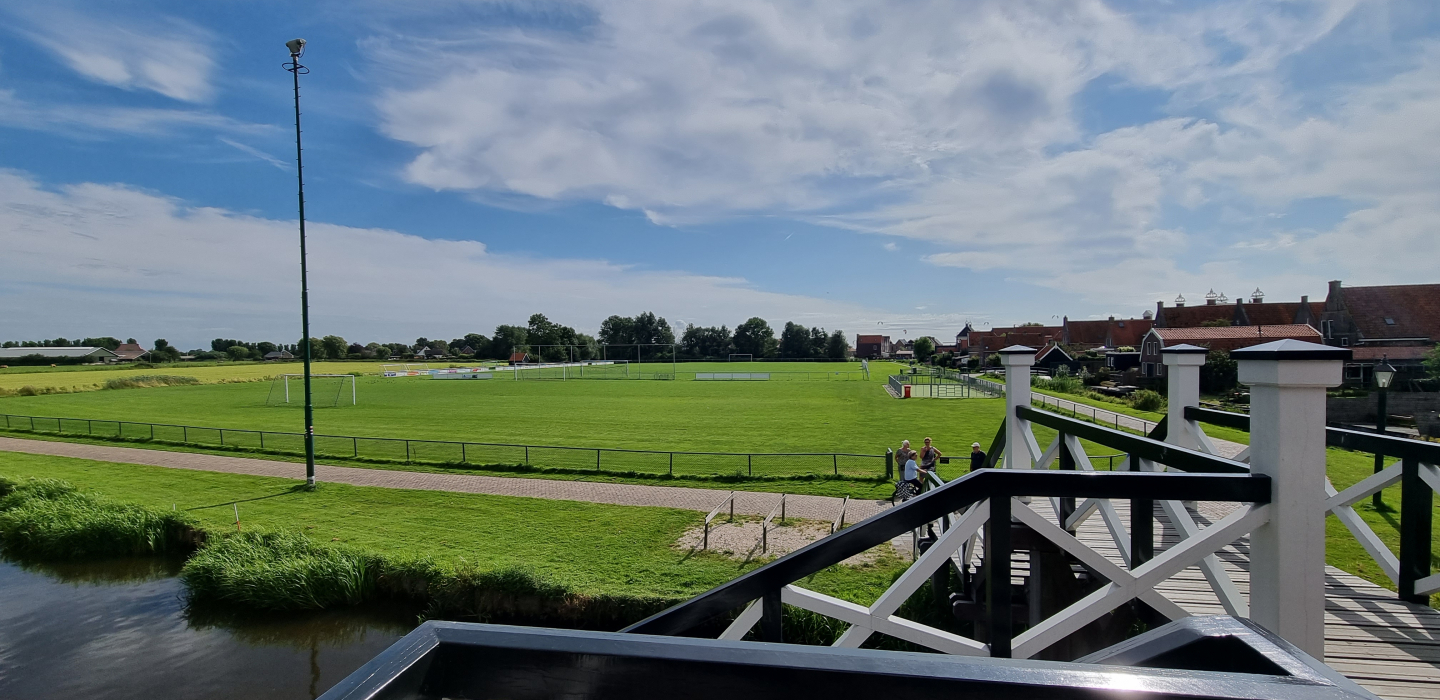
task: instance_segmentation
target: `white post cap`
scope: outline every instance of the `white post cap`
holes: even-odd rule
[[[1208,348],[1187,344],[1181,344],[1163,348],[1161,352],[1163,365],[1172,366],[1200,366],[1205,364]]]
[[[1231,357],[1238,363],[1238,382],[1249,385],[1333,387],[1341,383],[1343,362],[1352,358],[1352,350],[1291,339],[1285,339],[1231,351]]]
[[[997,351],[1000,356],[1002,365],[1007,367],[1014,366],[1030,366],[1034,364],[1036,350],[1030,347],[1021,345],[1013,345]]]

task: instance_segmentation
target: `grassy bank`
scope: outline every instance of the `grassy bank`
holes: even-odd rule
[[[313,492],[296,489],[294,481],[39,456],[0,454],[0,473],[13,482],[33,477],[62,479],[94,497],[159,513],[174,511],[208,536],[209,544],[190,559],[183,574],[193,595],[242,607],[275,609],[331,606],[378,596],[400,596],[430,604],[433,615],[612,628],[711,588],[753,567],[714,555],[678,550],[673,545],[683,532],[701,521],[702,514],[679,510],[325,484]],[[817,574],[805,585],[858,603],[872,603],[904,565],[889,555],[869,566],[832,568]],[[240,534],[235,534],[234,504],[240,511]]]

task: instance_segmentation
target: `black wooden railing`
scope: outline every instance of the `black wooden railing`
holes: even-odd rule
[[[1333,427],[1326,427],[1326,446],[1374,454],[1378,465],[1382,458],[1395,458],[1401,461],[1400,545],[1397,587],[1400,599],[1413,603],[1428,604],[1429,594],[1416,594],[1416,582],[1431,575],[1434,491],[1420,475],[1421,464],[1440,465],[1440,445],[1376,432]],[[1187,420],[1250,432],[1251,415],[1191,406],[1186,408],[1184,414]]]
[[[1268,476],[1249,474],[1244,464],[1023,406],[1017,408],[1017,417],[1055,429],[1065,433],[1130,454],[1132,466],[1142,459],[1157,462],[1182,472],[1074,472],[1074,459],[1061,454],[1059,470],[982,469],[955,480],[821,540],[628,627],[625,631],[646,634],[682,635],[716,618],[758,599],[763,607],[760,628],[763,641],[781,641],[781,588],[899,536],[989,499],[991,522],[1009,522],[1011,497],[1058,497],[1073,514],[1075,499],[1122,499],[1131,501],[1136,529],[1146,541],[1131,551],[1137,565],[1148,557],[1152,502],[1166,500],[1197,500],[1261,504],[1270,502],[1271,486]],[[1011,595],[1010,528],[986,527],[984,557],[987,625],[991,656],[1009,657],[1013,615]],[[992,444],[991,463],[1002,449]],[[1070,513],[1057,513],[1062,528]]]

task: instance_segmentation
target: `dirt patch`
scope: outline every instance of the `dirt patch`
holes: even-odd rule
[[[707,551],[738,560],[772,559],[789,553],[830,535],[830,522],[790,519],[783,523],[773,522],[766,537],[765,548],[762,552],[762,520],[737,517],[732,523],[718,519],[711,524]],[[910,543],[908,536],[848,558],[841,564],[852,566],[872,564],[881,557],[888,546],[895,555],[908,559],[910,554]],[[704,540],[704,525],[687,530],[676,542],[676,547],[688,551],[700,551]]]

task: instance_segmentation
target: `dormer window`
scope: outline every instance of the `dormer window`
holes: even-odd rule
[[[1393,326],[1395,323],[1394,319],[1391,317],[1385,317],[1384,320],[1385,324]]]

